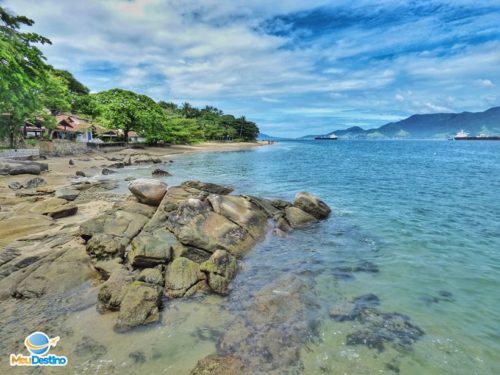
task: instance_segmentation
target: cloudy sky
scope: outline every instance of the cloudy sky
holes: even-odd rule
[[[35,20],[34,30],[50,38],[54,44],[43,48],[49,62],[58,68],[67,69],[94,91],[120,87],[147,94],[155,99],[179,102],[188,101],[198,106],[213,105],[235,115],[243,115],[259,124],[262,132],[274,135],[291,136],[326,133],[332,130],[351,126],[374,127],[418,113],[461,111],[481,111],[500,104],[500,4],[498,0],[398,1],[255,0],[251,1],[227,0],[132,0],[0,0],[0,4],[19,14],[26,15]]]

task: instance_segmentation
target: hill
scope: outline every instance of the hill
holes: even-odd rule
[[[328,134],[335,133],[339,138],[348,139],[364,139],[391,138],[414,139],[444,139],[449,138],[456,134],[459,130],[464,130],[472,135],[484,134],[489,135],[496,135],[500,134],[500,107],[494,107],[482,112],[444,113],[413,115],[403,120],[386,124],[377,128],[365,130],[359,127],[353,127],[346,129],[336,130]],[[302,137],[302,139],[309,139],[314,138],[314,135]]]

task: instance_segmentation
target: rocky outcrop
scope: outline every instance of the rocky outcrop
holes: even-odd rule
[[[167,185],[159,181],[150,179],[136,179],[129,184],[128,188],[141,203],[150,204],[148,205],[158,206],[163,198],[163,197],[167,191]]]
[[[57,219],[69,216],[75,215],[78,209],[77,205],[70,204],[65,200],[57,198],[49,198],[36,203],[30,207],[30,212],[34,213],[38,213],[44,215],[52,217],[53,219]]]
[[[177,241],[174,235],[166,229],[161,228],[150,232],[142,232],[139,236],[135,237],[131,244],[131,248],[128,253],[127,257],[128,263],[137,268],[149,267],[153,267],[160,264],[165,264],[172,258],[172,247]]]
[[[141,153],[139,154],[131,155],[129,159],[124,160],[125,165],[136,164],[156,164],[161,163],[161,159],[145,153]]]
[[[66,188],[64,189],[59,190],[55,193],[55,197],[63,199],[67,201],[73,201],[80,195],[80,191],[75,189]]]
[[[300,228],[317,221],[316,218],[304,211],[296,207],[292,206],[285,209],[285,217],[288,222],[292,228]]]
[[[182,188],[192,188],[203,191],[213,194],[224,195],[230,194],[234,189],[230,187],[211,183],[207,183],[193,180],[189,180],[182,183]]]

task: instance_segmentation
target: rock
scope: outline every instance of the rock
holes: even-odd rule
[[[160,287],[139,281],[134,281],[127,287],[125,295],[120,305],[120,309],[115,326],[116,332],[125,332],[137,326],[152,323],[158,321],[160,317],[159,307],[160,309],[162,295]]]
[[[372,308],[378,306],[380,302],[379,298],[373,294],[367,294],[355,298],[351,301],[343,302],[338,303],[331,307],[329,314],[334,320],[339,321],[352,321],[359,318],[364,309],[368,308]]]
[[[207,251],[203,249],[198,248],[184,245],[180,242],[176,242],[172,247],[172,258],[174,259],[180,257],[187,258],[199,264],[204,262],[208,260],[213,253]]]
[[[137,155],[132,155],[129,160],[131,164],[149,164],[151,163],[156,164],[161,163],[161,159],[157,158],[159,157],[154,157],[148,154],[135,154]]]
[[[117,162],[112,164],[111,164],[107,167],[112,168],[120,169],[125,167],[125,163],[121,162]]]
[[[324,219],[328,217],[331,212],[330,207],[324,202],[317,197],[310,193],[306,192],[299,192],[295,197],[293,204],[296,207],[315,217],[317,219]]]
[[[272,201],[265,199],[252,196],[245,196],[245,198],[252,202],[254,204],[267,214],[268,218],[275,218],[280,216],[283,214],[283,210],[277,208],[272,205]]]
[[[272,206],[280,210],[280,211],[284,211],[287,208],[291,206],[292,206],[292,204],[286,201],[278,199],[274,199],[276,200],[271,200],[270,202]]]
[[[143,232],[132,240],[131,248],[127,255],[128,262],[134,267],[153,267],[159,264],[166,264],[171,258],[173,244],[177,242],[176,238],[172,233],[165,229],[161,228],[152,232]]]
[[[81,177],[86,177],[86,174],[82,171],[76,171],[75,174],[76,176]]]
[[[267,214],[250,201],[243,197],[237,196],[210,195],[207,199],[212,206],[214,212],[223,216],[246,230],[253,238],[258,239],[263,236],[267,221]]]
[[[225,217],[212,211],[208,202],[190,198],[180,204],[177,210],[169,214],[166,225],[169,230],[176,235],[177,238],[183,245],[202,249],[212,254],[216,249],[224,249],[237,256],[243,255],[256,241],[246,230]]]
[[[241,375],[245,374],[243,362],[237,357],[230,355],[225,356],[215,355],[210,355],[198,361],[195,367],[190,374],[193,375]]]
[[[200,289],[204,287],[206,277],[200,270],[200,266],[196,263],[186,258],[179,257],[169,264],[166,271],[165,280],[165,290],[167,295],[172,298],[176,298],[186,296],[190,296]]]
[[[57,198],[50,198],[36,203],[30,208],[30,212],[34,213],[38,213],[49,216],[55,219],[61,218],[74,215],[78,211],[78,207],[72,204],[68,204],[65,200]]]
[[[285,215],[286,219],[292,228],[297,228],[302,227],[317,221],[315,217],[296,207],[292,207],[285,208]]]
[[[150,284],[157,285],[161,287],[165,286],[164,285],[164,279],[162,274],[160,270],[156,268],[145,268],[147,269],[143,269],[137,278],[138,281],[141,281]]]
[[[23,185],[19,182],[16,181],[9,183],[8,186],[11,190],[18,190],[23,188]]]
[[[114,170],[108,168],[104,168],[102,171],[102,175],[108,175],[116,173]]]
[[[222,295],[226,295],[228,292],[228,285],[235,276],[237,271],[237,263],[236,258],[224,250],[216,250],[208,260],[200,265],[200,271],[207,273],[207,281],[210,288],[215,292]]]
[[[181,184],[182,187],[194,188],[203,191],[213,194],[224,195],[231,193],[234,189],[230,187],[211,183],[207,183],[199,181],[186,181]]]
[[[277,229],[285,233],[286,233],[292,230],[291,226],[290,225],[287,220],[283,217],[281,217],[277,220],[276,227]]]
[[[25,188],[29,189],[33,189],[37,188],[41,186],[47,185],[47,181],[40,177],[35,177],[35,178],[28,180],[24,185]]]
[[[152,176],[155,177],[163,177],[172,176],[169,172],[158,168],[152,171]]]
[[[38,175],[42,172],[48,170],[48,163],[43,163],[20,160],[6,160],[2,159],[0,162],[0,175],[8,175],[31,174]]]
[[[155,206],[158,206],[167,191],[167,185],[164,183],[156,180],[150,179],[136,179],[129,184],[128,188],[136,197],[140,202]]]
[[[121,267],[112,272],[108,280],[100,288],[97,299],[97,309],[100,313],[104,313],[108,311],[119,311],[121,303],[125,295],[127,287],[133,280],[133,274]]]
[[[146,358],[144,352],[140,351],[136,351],[129,353],[128,357],[129,356],[133,361],[133,362],[137,364],[144,363],[146,362]]]
[[[71,158],[69,161],[69,165],[72,166],[75,164],[73,160]]]
[[[51,194],[55,193],[55,188],[51,186],[39,186],[41,187],[37,187],[35,191],[38,193],[49,194]]]
[[[83,223],[80,227],[80,235],[87,243],[87,252],[93,257],[100,259],[104,259],[116,256],[122,256],[125,249],[131,241],[141,230],[147,222],[149,218],[139,213],[134,213],[128,212],[122,209],[117,209],[119,210],[107,212],[100,216]]]
[[[63,200],[69,201],[73,201],[80,195],[80,191],[75,189],[63,189],[58,191],[57,191],[55,195],[58,198],[65,199]]]
[[[136,180],[136,177],[130,176],[128,177],[127,177],[123,180],[126,181],[132,181]]]
[[[10,168],[9,173],[11,175],[30,174],[34,175],[38,175],[42,172],[41,167],[35,164],[27,164],[25,165],[16,165]]]

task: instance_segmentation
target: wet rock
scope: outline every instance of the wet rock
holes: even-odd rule
[[[193,188],[213,194],[222,195],[226,195],[232,192],[234,189],[230,187],[211,183],[201,182],[202,181],[189,180],[191,181],[186,181],[181,184],[182,187]]]
[[[12,182],[8,184],[8,187],[12,190],[18,190],[23,188],[23,186],[20,182],[14,181],[16,182]]]
[[[331,211],[327,204],[314,195],[308,192],[299,192],[295,197],[293,204],[295,207],[299,208],[304,211],[313,216],[317,219],[324,219],[328,217]]]
[[[82,171],[79,170],[75,172],[75,175],[78,177],[86,177],[86,174]]]
[[[80,195],[80,191],[75,189],[71,189],[67,188],[67,189],[58,190],[55,195],[57,197],[55,198],[60,198],[65,200],[68,201],[73,201]]]
[[[179,257],[169,264],[166,271],[165,280],[165,286],[166,294],[170,297],[175,298],[192,295],[205,286],[206,275],[200,271],[200,266],[196,263],[186,258]]]
[[[208,260],[212,254],[212,253],[202,249],[184,245],[177,241],[172,247],[172,258],[184,257],[193,261],[196,263],[200,264]]]
[[[285,211],[284,210],[292,205],[291,203],[283,200],[277,199],[270,201],[271,205],[281,211]]]
[[[123,180],[126,181],[132,181],[136,180],[136,177],[130,176],[128,177],[127,177]]]
[[[120,309],[121,303],[125,295],[128,286],[133,280],[133,274],[130,272],[120,267],[113,272],[105,283],[101,287],[98,294],[97,303],[97,309],[100,313],[104,313],[108,311],[117,311]]]
[[[265,212],[268,217],[268,218],[272,218],[275,219],[281,217],[283,214],[283,210],[279,209],[272,205],[272,201],[267,199],[257,197],[253,196],[245,196],[246,200],[247,199],[262,210],[264,212]]]
[[[134,363],[138,364],[145,363],[146,361],[146,357],[143,351],[135,351],[130,353],[129,353],[128,357],[132,359]]]
[[[291,226],[290,225],[287,220],[283,217],[281,217],[277,220],[276,227],[277,229],[285,233],[286,233],[292,230]]]
[[[37,188],[41,186],[47,185],[47,184],[46,180],[40,177],[35,177],[35,178],[28,180],[24,185],[25,188],[29,189],[33,189]]]
[[[146,267],[153,267],[159,264],[165,264],[171,259],[172,247],[177,241],[175,237],[172,233],[165,229],[160,228],[152,232],[145,231],[133,239],[130,250],[127,256],[128,261],[132,266],[141,268]]]
[[[107,167],[112,168],[120,169],[125,167],[125,163],[121,162],[117,162],[112,164],[111,164]]]
[[[285,215],[286,219],[292,228],[298,228],[306,226],[317,221],[317,219],[299,208],[291,206],[285,209]]]
[[[136,197],[141,203],[157,206],[159,205],[167,191],[167,185],[164,183],[156,180],[148,179],[136,179],[129,184],[128,188]]]
[[[207,281],[211,290],[218,294],[225,295],[228,293],[228,288],[229,284],[236,274],[237,270],[237,263],[236,258],[224,250],[216,250],[208,260],[200,265],[200,271],[207,273]]]
[[[140,281],[162,287],[164,286],[164,279],[162,274],[160,270],[156,268],[145,268],[147,269],[143,269],[137,278],[138,281]]]
[[[200,360],[199,360],[195,367],[190,374],[193,375],[241,375],[245,374],[243,362],[237,357],[229,355],[224,356],[216,355],[210,355]]]
[[[158,168],[152,171],[152,176],[155,177],[163,177],[172,176],[169,172]]]
[[[160,314],[159,310],[161,303],[161,296],[162,298],[161,288],[156,285],[154,285],[138,281],[135,281],[127,286],[125,294],[121,302],[118,317],[114,328],[118,332],[125,332],[137,326],[157,322],[160,318]]]
[[[77,357],[86,359],[87,360],[96,360],[107,354],[107,350],[106,346],[101,344],[92,338],[88,336],[83,336],[81,340],[77,343],[75,348],[74,353]]]
[[[102,171],[102,175],[108,175],[116,173],[114,170],[108,168],[104,168]]]

